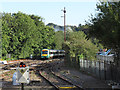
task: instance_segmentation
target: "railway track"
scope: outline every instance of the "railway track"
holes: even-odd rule
[[[57,75],[53,72],[52,71],[50,72],[41,72],[40,70],[39,74],[40,72],[40,76],[42,76],[47,82],[48,80],[48,84],[49,83],[54,87],[56,87],[54,88],[59,90],[60,89],[73,89],[82,90],[84,89],[80,86],[76,85],[70,81],[62,77]],[[49,75],[49,76],[48,77],[48,75]]]
[[[72,89],[83,90],[81,86],[77,85],[76,85],[71,81],[64,78],[60,76],[55,74],[52,70],[54,68],[60,63],[63,61],[61,60],[48,60],[44,61],[40,62],[42,63],[35,62],[29,63],[31,62],[26,62],[25,64],[30,67],[30,71],[31,71],[35,72],[35,76],[36,75],[40,78],[41,78],[44,83],[42,84],[43,83],[39,80],[31,80],[29,84],[25,86],[28,86],[28,88],[32,88],[32,87],[36,86],[41,89],[44,88],[45,85],[46,86],[48,86],[48,88],[51,87],[50,89],[53,88],[58,90],[59,89],[66,89],[64,90],[68,89]],[[15,63],[16,64],[10,64],[9,69],[14,68],[19,65]],[[43,88],[41,88],[41,86],[44,86],[42,87]]]
[[[55,74],[52,70],[54,67],[55,69],[55,66],[59,63],[61,63],[61,60],[60,62],[56,62],[47,64],[43,64],[42,66],[40,65],[39,67],[39,64],[36,68],[38,74],[39,73],[41,77],[42,77],[51,85],[56,89],[76,89],[83,90],[83,88],[81,86],[77,85],[76,86],[73,82],[66,79],[60,76]]]
[[[24,63],[30,65],[30,60],[16,60],[18,61],[14,61],[12,62],[11,60],[11,63],[10,63],[3,65],[2,64],[2,69],[5,70],[10,70],[10,68],[15,68],[19,66],[20,62],[26,62]]]
[[[54,60],[50,59],[52,60],[43,60],[45,61],[39,60],[30,60],[24,59],[26,60],[17,60],[12,62],[11,60],[12,63],[4,64],[6,65],[2,64],[1,67],[1,69],[6,70],[10,70],[11,68],[15,68],[19,66],[20,62],[23,62],[27,65],[25,66],[30,66],[28,67],[33,68],[39,64],[41,64],[45,63],[45,64],[50,62]],[[55,60],[56,60],[56,59],[55,58]]]
[[[69,83],[73,85],[77,88],[83,90],[83,87],[79,85],[74,84],[72,81],[68,80],[67,79],[56,74],[52,71],[51,72],[52,74],[57,77],[64,80]]]

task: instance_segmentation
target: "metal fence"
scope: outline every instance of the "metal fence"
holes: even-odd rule
[[[98,55],[95,57],[99,60],[106,61],[111,62],[109,61],[114,62],[114,56],[113,55],[109,56]]]
[[[114,62],[107,60],[93,60],[95,61],[88,60],[84,60],[80,59],[72,58],[70,61],[72,67],[73,67],[88,73],[102,80],[111,80],[117,82],[119,82],[120,84],[120,68],[117,67]]]

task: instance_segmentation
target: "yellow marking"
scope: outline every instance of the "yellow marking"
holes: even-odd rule
[[[61,88],[65,89],[68,88],[76,88],[76,86],[72,86],[74,87],[58,87]]]
[[[42,56],[47,56],[47,54],[42,54]]]

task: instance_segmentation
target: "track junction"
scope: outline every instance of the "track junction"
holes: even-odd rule
[[[76,75],[76,76],[74,75],[75,78],[80,79],[81,82],[79,83],[74,79],[68,76],[70,75],[69,72],[66,71],[66,73],[67,73],[69,74],[64,74],[65,72],[59,72],[62,70],[60,69],[64,67],[64,59],[51,59],[49,60],[22,60],[18,61],[20,60],[11,63],[7,65],[3,65],[2,69],[3,71],[2,77],[1,79],[3,83],[2,85],[2,89],[5,90],[9,89],[10,90],[17,90],[21,88],[21,86],[19,85],[16,86],[12,85],[12,76],[15,71],[16,67],[18,67],[20,62],[24,62],[28,67],[29,65],[30,71],[30,82],[29,84],[25,84],[24,86],[25,90],[30,90],[28,89],[36,90],[40,90],[40,89],[44,90],[48,89],[46,90],[57,90],[66,89],[64,90],[74,89],[81,90],[86,89],[87,86],[83,86],[84,82],[80,76]]]

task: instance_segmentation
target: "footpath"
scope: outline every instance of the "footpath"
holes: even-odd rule
[[[94,77],[81,71],[79,71],[75,69],[68,68],[64,67],[60,67],[62,68],[59,68],[58,72],[56,71],[57,74],[59,74],[64,77],[70,80],[74,81],[75,84],[79,85],[85,89],[86,90],[97,90],[95,89],[100,90],[108,90],[112,89],[112,86],[109,86],[106,82],[105,80],[101,80]]]

